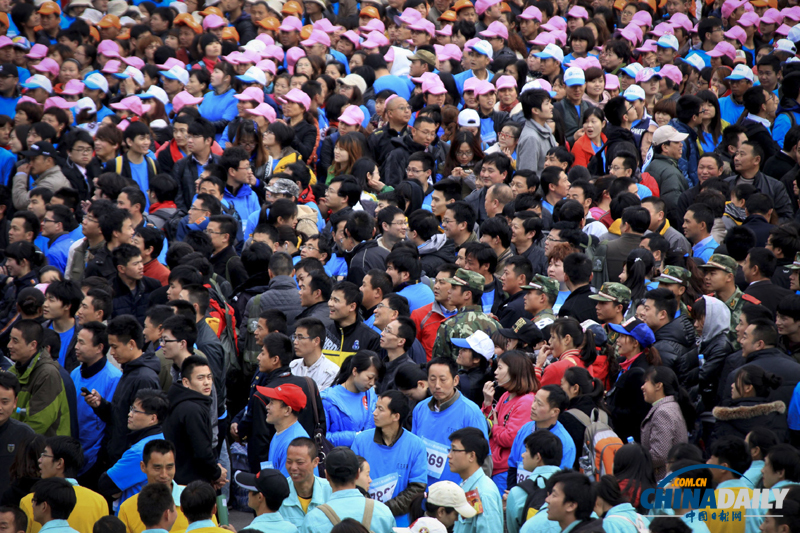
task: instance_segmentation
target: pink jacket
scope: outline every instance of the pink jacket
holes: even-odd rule
[[[531,406],[534,400],[534,393],[530,393],[508,400],[509,393],[505,392],[495,406],[497,413],[497,424],[491,428],[490,437],[490,445],[493,461],[493,476],[508,471],[508,460],[513,442],[520,428],[530,421]],[[482,411],[487,417],[491,417],[491,407],[482,406]]]

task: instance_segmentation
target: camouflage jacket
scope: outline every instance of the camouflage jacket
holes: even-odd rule
[[[450,342],[450,338],[467,338],[477,330],[481,330],[490,335],[501,327],[498,322],[483,312],[481,305],[464,306],[457,314],[447,319],[440,325],[432,352],[432,357],[451,357],[456,360],[459,348]]]
[[[728,333],[728,337],[735,350],[740,348],[737,338],[736,327],[738,324],[743,307],[746,302],[743,298],[743,292],[737,287],[734,292],[728,300],[724,302],[730,311],[731,313],[731,318],[730,327]]]

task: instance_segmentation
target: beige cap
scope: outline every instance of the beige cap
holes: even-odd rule
[[[667,142],[683,142],[688,136],[688,134],[680,133],[673,126],[666,125],[658,128],[654,133],[652,143],[654,146],[658,146]]]
[[[458,512],[460,516],[467,519],[474,517],[477,513],[476,509],[469,504],[466,498],[465,491],[457,484],[451,481],[441,481],[435,483],[428,488],[428,493],[427,500],[436,505],[442,507],[452,507]]]

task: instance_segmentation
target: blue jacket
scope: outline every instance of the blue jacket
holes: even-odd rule
[[[509,483],[515,485],[527,478],[530,474],[522,466],[522,454],[525,450],[524,440],[536,430],[536,422],[532,421],[523,425],[518,432],[512,445],[508,461],[509,469],[515,469],[517,477],[515,482],[509,479]],[[574,441],[568,432],[560,422],[556,422],[554,426],[550,428],[551,432],[558,436],[562,443],[563,451],[561,465],[562,468],[571,468],[574,464],[576,453],[576,449]]]
[[[696,131],[677,119],[674,119],[669,122],[674,128],[680,132],[689,135],[683,142],[683,150],[681,158],[678,161],[679,168],[688,182],[688,187],[693,187],[699,183],[697,172],[698,163],[699,159],[697,137]]]
[[[80,430],[78,436],[83,449],[85,462],[79,475],[84,473],[95,464],[105,433],[106,424],[95,414],[93,409],[84,401],[82,397],[78,397],[76,402],[77,408],[77,420]],[[82,365],[74,369],[71,373],[71,378],[75,386],[76,391],[80,391],[82,387],[92,390],[97,390],[102,398],[112,398],[122,374],[120,370],[108,363],[107,359],[103,357],[95,364],[89,367]]]
[[[465,493],[477,491],[483,508],[482,512],[469,519],[464,519],[460,514],[453,528],[453,533],[472,533],[501,532],[503,528],[503,503],[499,490],[490,477],[486,476],[482,468],[478,468],[470,477],[462,482],[461,486]]]
[[[506,505],[506,525],[509,533],[518,533],[522,525],[526,522],[527,518],[521,515],[526,503],[528,496],[527,492],[519,486],[514,486],[509,490]],[[537,467],[530,475],[535,480],[538,487],[545,488],[546,482],[552,475],[561,470],[559,466],[546,466]]]
[[[69,232],[57,237],[51,244],[50,242],[46,254],[45,255],[50,265],[54,266],[62,272],[64,272],[67,262],[69,249],[73,242]]]
[[[744,104],[739,104],[733,101],[733,96],[732,94],[719,99],[720,113],[722,120],[726,121],[730,124],[733,124],[737,123],[741,115],[744,111]]]
[[[363,393],[355,394],[347,390],[344,385],[337,385],[323,390],[321,396],[326,416],[327,426],[327,439],[335,446],[351,446],[357,433],[374,427],[373,413],[377,404],[377,397],[374,387]]]
[[[800,383],[798,383],[794,390],[791,400],[787,417],[787,424],[790,429],[796,431],[800,430]]]
[[[784,97],[780,102],[772,128],[772,137],[783,149],[785,135],[791,127],[800,124],[800,103],[794,100]]]
[[[298,529],[297,526],[285,520],[279,512],[273,512],[275,513],[264,514],[256,517],[246,529],[254,529],[266,533],[297,533]]]
[[[282,516],[297,527],[301,527],[306,516],[300,503],[297,494],[295,486],[291,478],[287,478],[290,491],[289,497],[285,498],[279,511]],[[308,506],[308,512],[325,503],[329,500],[332,492],[329,482],[325,479],[319,477],[315,477],[311,500]]]
[[[147,482],[147,478],[140,468],[140,464],[142,460],[144,447],[149,441],[157,439],[165,439],[164,434],[160,430],[160,426],[153,426],[159,428],[158,432],[152,431],[132,445],[124,452],[122,456],[107,472],[108,476],[118,488],[122,489],[122,495],[115,503],[115,513],[123,502],[132,496],[138,493]],[[152,428],[146,428],[146,430],[138,430],[146,433]]]
[[[3,148],[0,148],[0,184],[10,187],[9,181],[14,174],[14,170],[17,159],[16,155],[9,151]]]
[[[356,489],[347,489],[333,493],[326,503],[330,506],[340,519],[352,518],[359,522],[363,519],[367,499]],[[373,533],[391,533],[396,524],[395,519],[388,507],[382,503],[374,500],[373,516],[368,530]],[[329,533],[332,527],[331,522],[321,510],[313,509],[308,512],[301,528],[301,533]]]
[[[233,206],[239,215],[241,220],[246,221],[253,212],[258,212],[260,207],[257,195],[247,183],[240,187],[235,196],[226,187],[224,192],[223,199]]]
[[[214,140],[219,141],[227,123],[234,119],[238,116],[237,103],[238,102],[235,98],[236,91],[232,88],[224,93],[218,94],[212,90],[205,94],[202,102],[198,108],[202,116],[213,122],[218,133],[217,133]]]
[[[629,503],[624,503],[613,507],[607,511],[603,517],[603,528],[606,533],[639,533],[635,524],[639,523],[645,527],[649,526],[649,519],[637,513],[634,507]]]
[[[18,94],[17,96],[9,98],[0,96],[0,114],[5,115],[13,119],[16,113],[16,105],[21,97],[22,96]],[[4,180],[8,180],[8,176],[4,174]]]
[[[408,300],[410,311],[412,312],[418,309],[434,302],[434,294],[430,287],[424,283],[418,282],[414,284],[408,285],[398,292],[396,293],[404,297]]]

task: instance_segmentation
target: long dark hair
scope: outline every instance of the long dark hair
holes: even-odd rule
[[[377,353],[370,350],[360,350],[355,354],[348,357],[343,361],[340,371],[337,376],[334,383],[337,385],[343,385],[352,374],[354,369],[359,373],[367,371],[371,367],[375,367],[378,372],[378,380],[382,379],[385,369],[384,365]]]
[[[622,493],[619,483],[615,477],[611,475],[603,475],[598,482],[593,485],[592,490],[593,500],[595,501],[600,498],[613,507],[624,503],[628,503],[630,501]]]
[[[761,367],[751,364],[741,367],[738,371],[734,382],[737,389],[741,392],[740,386],[747,385],[753,385],[757,397],[765,398],[769,396],[771,390],[777,389],[783,383],[783,378],[770,372],[765,371]]]
[[[629,253],[625,263],[627,278],[623,284],[631,290],[631,301],[637,301],[644,297],[647,290],[646,282],[647,278],[651,273],[655,267],[655,260],[651,251],[641,248],[633,250]]]
[[[551,326],[551,336],[555,334],[562,338],[568,335],[572,338],[574,347],[581,351],[580,358],[586,367],[588,367],[593,364],[597,356],[593,334],[585,334],[580,324],[576,319],[568,317],[563,317],[557,319]]]
[[[566,369],[562,378],[571,386],[578,385],[579,389],[579,396],[588,396],[596,406],[601,407],[603,402],[604,386],[602,382],[597,378],[592,377],[587,369],[576,366],[573,366]]]
[[[447,177],[451,175],[454,168],[461,166],[456,157],[461,144],[468,144],[473,154],[473,165],[484,158],[484,154],[481,148],[481,143],[480,138],[467,131],[459,131],[451,142],[445,161],[443,176]]]
[[[705,103],[709,103],[713,105],[715,109],[715,115],[711,120],[709,124],[709,132],[715,145],[719,144],[722,132],[720,110],[718,97],[710,90],[706,89],[699,92],[695,95]],[[697,127],[697,132],[701,137],[704,132],[702,121]]]
[[[614,477],[620,482],[627,480],[625,491],[631,499],[631,504],[635,506],[639,512],[643,513],[644,509],[640,502],[635,501],[644,490],[656,488],[656,481],[650,452],[638,443],[632,443],[625,445],[618,449],[614,457],[613,467]]]
[[[664,396],[673,396],[679,405],[686,424],[688,428],[693,428],[696,417],[696,411],[691,401],[687,391],[681,386],[677,377],[674,371],[668,367],[664,366],[651,366],[645,373],[644,379],[650,381],[654,384],[661,383],[663,387]]]
[[[22,438],[22,441],[17,443],[17,448],[15,456],[10,468],[10,477],[11,481],[21,480],[25,478],[36,478],[40,477],[40,470],[38,464],[39,457],[44,451],[46,444],[45,437],[37,434],[31,434]]]

